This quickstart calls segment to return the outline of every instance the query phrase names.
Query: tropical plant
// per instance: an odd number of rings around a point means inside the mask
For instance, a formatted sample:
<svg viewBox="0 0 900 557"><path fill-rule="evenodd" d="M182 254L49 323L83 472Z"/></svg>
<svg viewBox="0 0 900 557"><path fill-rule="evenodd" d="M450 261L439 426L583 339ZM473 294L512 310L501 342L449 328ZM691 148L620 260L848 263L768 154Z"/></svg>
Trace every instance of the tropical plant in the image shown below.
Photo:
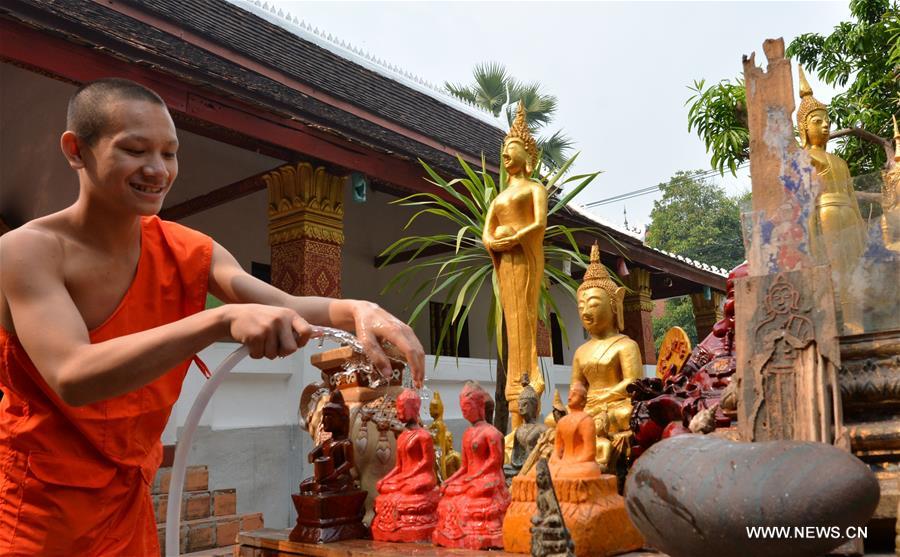
<svg viewBox="0 0 900 557"><path fill-rule="evenodd" d="M896 0L850 0L850 11L855 21L840 22L827 37L812 32L795 37L786 50L786 55L796 60L810 73L815 73L822 82L834 87L846 87L845 91L833 97L829 106L829 114L838 129L832 133L832 139L839 140L835 152L847 161L853 175L871 174L883 167L893 151L891 143L891 115L900 111L900 3ZM726 167L735 174L737 166L749 158L749 135L747 131L745 95L742 80L722 81L706 88L704 79L696 81L689 89L694 93L687 101L689 131L696 131L710 153L713 167L723 174Z"/></svg>
<svg viewBox="0 0 900 557"><path fill-rule="evenodd" d="M495 117L500 117L504 113L510 125L514 118L517 105L520 100L524 103L526 111L526 121L532 133L536 135L551 123L558 107L557 97L542 93L539 82L523 83L510 76L502 64L490 62L477 65L473 71L474 83L468 85L445 82L444 87L449 93L488 111ZM537 138L538 146L542 153L541 162L546 168L548 174L556 172L565 165L568 153L575 144L571 139L559 130L546 137Z"/></svg>
<svg viewBox="0 0 900 557"><path fill-rule="evenodd" d="M409 255L408 260L411 264L391 279L383 291L407 287L414 277L420 281L409 300L416 305L409 318L409 323L414 323L430 302L439 300L450 305L450 319L445 320L439 337L437 355L441 352L452 324L457 326L454 347L458 347L463 324L467 319L476 297L488 283L491 296L486 335L497 342L498 354L502 353L502 308L500 304L498 279L489 256L482 242L482 232L489 207L507 180L505 169L501 168L498 182L487 170L482 156L482 168L476 172L462 158L458 159L465 176L447 181L424 162L420 160L432 183L443 195L432 193L417 193L393 202L402 206L419 208L406 224L405 230L423 215L433 215L449 220L457 231L424 236L414 235L401 238L382 251L382 267L402 255ZM539 300L539 318L549 328L549 309L559 313L549 288L556 284L574 300L578 283L559 266L564 260L586 269L587 262L580 252L574 236L576 232L603 233L593 228L570 228L560 224L550 224L545 231L545 279L542 284ZM599 172L562 178L577 157L577 153L545 182L551 205L548 210L548 217L559 211L595 179ZM566 344L568 339L564 324L560 320L560 327ZM446 251L434 256L428 255L435 247ZM532 179L541 180L536 171ZM575 184L570 190L564 186Z"/></svg>

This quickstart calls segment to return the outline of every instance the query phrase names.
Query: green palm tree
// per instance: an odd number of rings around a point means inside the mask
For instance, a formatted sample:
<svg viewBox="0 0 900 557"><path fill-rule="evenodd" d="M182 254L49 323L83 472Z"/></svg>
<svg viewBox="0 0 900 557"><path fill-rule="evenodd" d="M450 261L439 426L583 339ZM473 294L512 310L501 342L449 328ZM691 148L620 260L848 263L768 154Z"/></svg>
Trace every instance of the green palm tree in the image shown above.
<svg viewBox="0 0 900 557"><path fill-rule="evenodd" d="M558 108L558 100L555 96L542 93L538 82L524 83L518 81L510 75L502 64L494 62L487 62L476 66L473 72L474 83L470 85L445 83L444 87L449 93L490 112L494 116L499 118L504 111L509 124L513 121L519 100L524 101L526 112L526 120L532 133L536 135L551 122ZM567 154L575 144L571 139L558 130L548 137L538 137L537 142L541 153L541 161L549 174L557 171L567 163Z"/></svg>

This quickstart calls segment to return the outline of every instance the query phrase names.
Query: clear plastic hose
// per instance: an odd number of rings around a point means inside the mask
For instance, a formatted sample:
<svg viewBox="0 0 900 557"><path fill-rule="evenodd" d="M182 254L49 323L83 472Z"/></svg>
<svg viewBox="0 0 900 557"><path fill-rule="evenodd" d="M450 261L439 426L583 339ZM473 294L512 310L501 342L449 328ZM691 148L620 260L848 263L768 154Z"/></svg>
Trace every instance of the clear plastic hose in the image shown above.
<svg viewBox="0 0 900 557"><path fill-rule="evenodd" d="M166 557L178 557L180 553L179 543L180 539L180 522L181 508L187 457L192 443L192 438L201 417L212 395L230 371L249 353L246 346L241 346L227 357L219 366L203 386L190 410L180 437L176 446L167 504L165 552Z"/></svg>

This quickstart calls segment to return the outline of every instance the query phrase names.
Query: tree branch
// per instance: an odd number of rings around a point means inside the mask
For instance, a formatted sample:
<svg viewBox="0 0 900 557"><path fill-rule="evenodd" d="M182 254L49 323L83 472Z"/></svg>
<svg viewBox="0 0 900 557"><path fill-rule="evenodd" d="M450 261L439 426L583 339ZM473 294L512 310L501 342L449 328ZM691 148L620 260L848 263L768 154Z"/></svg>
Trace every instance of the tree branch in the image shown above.
<svg viewBox="0 0 900 557"><path fill-rule="evenodd" d="M835 131L830 135L830 139L834 139L845 136L854 136L862 140L881 146L886 154L886 162L884 168L889 169L894 158L895 154L894 148L892 142L888 139L884 138L860 128L846 128Z"/></svg>

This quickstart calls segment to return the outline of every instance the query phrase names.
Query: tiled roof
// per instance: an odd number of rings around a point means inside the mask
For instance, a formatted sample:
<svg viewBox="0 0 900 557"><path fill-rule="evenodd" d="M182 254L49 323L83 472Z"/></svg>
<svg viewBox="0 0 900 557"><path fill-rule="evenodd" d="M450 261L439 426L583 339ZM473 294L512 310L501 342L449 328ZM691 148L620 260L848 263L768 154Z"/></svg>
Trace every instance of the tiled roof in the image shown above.
<svg viewBox="0 0 900 557"><path fill-rule="evenodd" d="M135 4L161 18L165 18L308 85L346 102L436 140L446 146L476 157L499 151L504 132L484 115L461 103L424 92L408 83L412 78L402 80L386 76L383 70L364 63L360 56L348 56L349 50L338 54L336 48L327 48L300 27L246 2L232 3L221 0L141 0Z"/></svg>

